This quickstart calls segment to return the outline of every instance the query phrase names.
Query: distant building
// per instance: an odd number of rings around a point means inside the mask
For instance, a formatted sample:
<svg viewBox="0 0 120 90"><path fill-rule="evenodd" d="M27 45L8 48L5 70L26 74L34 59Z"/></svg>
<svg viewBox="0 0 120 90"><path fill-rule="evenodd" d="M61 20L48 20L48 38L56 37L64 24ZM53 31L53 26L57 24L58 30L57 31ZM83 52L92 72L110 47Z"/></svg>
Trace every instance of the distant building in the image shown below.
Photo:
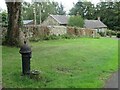
<svg viewBox="0 0 120 90"><path fill-rule="evenodd" d="M84 24L85 22L84 27L86 28L93 29L97 31L98 32L105 32L107 27L104 23L99 20L85 20Z"/></svg>
<svg viewBox="0 0 120 90"><path fill-rule="evenodd" d="M49 26L67 26L68 24L68 22L69 16L65 15L52 15L48 16L48 18L44 21L43 21L42 25ZM100 17L98 17L98 20L84 20L84 28L93 29L97 31L95 32L106 32L106 30L107 26L101 21L100 22Z"/></svg>
<svg viewBox="0 0 120 90"><path fill-rule="evenodd" d="M33 20L23 20L23 25L33 25L34 24Z"/></svg>
<svg viewBox="0 0 120 90"><path fill-rule="evenodd" d="M69 17L65 15L52 15L48 16L48 18L44 21L43 21L42 25L49 26L61 26L59 25L65 26L69 23L68 22Z"/></svg>

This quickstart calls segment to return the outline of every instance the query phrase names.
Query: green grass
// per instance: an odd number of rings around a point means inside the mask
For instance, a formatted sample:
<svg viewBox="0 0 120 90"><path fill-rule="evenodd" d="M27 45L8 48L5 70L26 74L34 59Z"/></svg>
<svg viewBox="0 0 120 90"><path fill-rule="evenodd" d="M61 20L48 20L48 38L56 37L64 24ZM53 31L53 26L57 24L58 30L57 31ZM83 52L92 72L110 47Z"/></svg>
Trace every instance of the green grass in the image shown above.
<svg viewBox="0 0 120 90"><path fill-rule="evenodd" d="M2 46L0 46L0 87L1 89L2 81Z"/></svg>
<svg viewBox="0 0 120 90"><path fill-rule="evenodd" d="M32 48L32 52L31 67L33 71L33 69L41 71L41 75L42 79L38 81L24 77L20 76L21 74L21 57L19 53L19 48L12 48L4 46L3 47L3 51L2 55L3 59L3 87L12 88L63 88L100 88L104 86L105 82L113 72L117 71L118 67L118 41L113 39L106 38L96 39L85 38L81 38L79 39L59 40L47 41L37 42L31 43Z"/></svg>

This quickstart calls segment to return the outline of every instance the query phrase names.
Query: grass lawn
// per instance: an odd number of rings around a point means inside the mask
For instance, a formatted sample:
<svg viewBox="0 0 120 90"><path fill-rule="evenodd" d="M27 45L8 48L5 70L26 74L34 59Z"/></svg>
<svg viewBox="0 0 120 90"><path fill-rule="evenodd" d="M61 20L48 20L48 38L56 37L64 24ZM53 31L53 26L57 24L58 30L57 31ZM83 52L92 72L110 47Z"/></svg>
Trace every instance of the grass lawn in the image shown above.
<svg viewBox="0 0 120 90"><path fill-rule="evenodd" d="M33 69L41 71L41 80L37 81L29 78L20 76L21 74L21 56L19 53L19 48L12 48L4 46L2 47L3 51L2 53L3 61L2 59L3 71L3 87L10 88L59 88L100 88L104 86L106 79L108 79L110 75L114 72L118 70L118 40L107 38L94 39L88 38L81 38L77 39L60 40L44 41L31 43L32 49L31 69L33 70Z"/></svg>

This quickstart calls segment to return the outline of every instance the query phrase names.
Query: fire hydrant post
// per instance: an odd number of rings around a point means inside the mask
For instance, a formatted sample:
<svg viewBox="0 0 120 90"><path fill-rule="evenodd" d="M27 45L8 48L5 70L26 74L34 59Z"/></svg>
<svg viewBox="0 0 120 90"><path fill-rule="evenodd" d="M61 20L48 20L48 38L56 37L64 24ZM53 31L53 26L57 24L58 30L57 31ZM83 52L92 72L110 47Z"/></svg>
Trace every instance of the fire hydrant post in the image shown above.
<svg viewBox="0 0 120 90"><path fill-rule="evenodd" d="M22 74L25 75L29 75L30 73L30 64L31 52L32 52L30 47L26 44L26 41L24 41L24 45L20 48L19 54L20 53L22 57Z"/></svg>

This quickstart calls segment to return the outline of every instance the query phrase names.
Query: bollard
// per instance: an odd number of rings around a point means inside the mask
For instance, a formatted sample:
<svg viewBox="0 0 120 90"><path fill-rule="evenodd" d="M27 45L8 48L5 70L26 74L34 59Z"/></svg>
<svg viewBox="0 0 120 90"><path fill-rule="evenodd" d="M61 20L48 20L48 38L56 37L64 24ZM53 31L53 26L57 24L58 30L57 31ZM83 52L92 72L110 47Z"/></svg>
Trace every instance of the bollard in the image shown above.
<svg viewBox="0 0 120 90"><path fill-rule="evenodd" d="M24 45L20 48L19 54L20 53L22 57L22 74L25 75L30 75L30 64L31 52L32 52L30 47L26 44L26 41L24 41Z"/></svg>

